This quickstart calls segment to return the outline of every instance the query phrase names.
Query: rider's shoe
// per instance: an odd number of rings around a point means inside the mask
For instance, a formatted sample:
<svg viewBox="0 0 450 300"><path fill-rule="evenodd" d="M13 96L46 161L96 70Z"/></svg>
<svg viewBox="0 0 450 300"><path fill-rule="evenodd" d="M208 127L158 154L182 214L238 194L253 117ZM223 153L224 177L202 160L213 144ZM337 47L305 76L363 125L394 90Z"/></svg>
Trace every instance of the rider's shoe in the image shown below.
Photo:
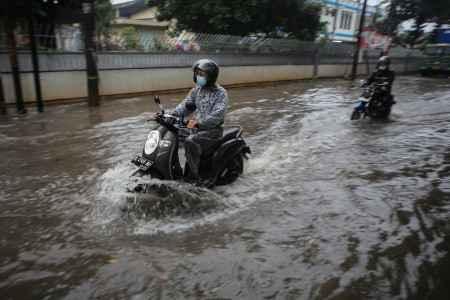
<svg viewBox="0 0 450 300"><path fill-rule="evenodd" d="M212 188L214 185L213 181L209 179L200 179L196 181L195 185L198 187Z"/></svg>

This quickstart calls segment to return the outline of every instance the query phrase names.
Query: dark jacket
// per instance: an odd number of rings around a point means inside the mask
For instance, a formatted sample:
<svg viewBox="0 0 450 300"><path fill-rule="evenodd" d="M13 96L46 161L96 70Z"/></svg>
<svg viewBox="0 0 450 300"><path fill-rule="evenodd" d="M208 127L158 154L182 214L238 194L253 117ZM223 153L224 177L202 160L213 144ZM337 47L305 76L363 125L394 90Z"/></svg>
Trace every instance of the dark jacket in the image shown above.
<svg viewBox="0 0 450 300"><path fill-rule="evenodd" d="M389 94L391 94L392 86L395 79L395 72L390 70L378 70L374 72L373 72L366 82L366 85L370 85L373 83L380 83L387 82L389 83L388 90Z"/></svg>

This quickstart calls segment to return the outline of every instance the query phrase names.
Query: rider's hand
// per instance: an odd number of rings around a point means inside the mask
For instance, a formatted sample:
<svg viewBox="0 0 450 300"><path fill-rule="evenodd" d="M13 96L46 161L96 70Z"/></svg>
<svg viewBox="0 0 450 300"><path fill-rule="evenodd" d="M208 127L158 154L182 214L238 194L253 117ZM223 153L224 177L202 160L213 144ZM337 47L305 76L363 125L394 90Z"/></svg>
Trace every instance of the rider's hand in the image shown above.
<svg viewBox="0 0 450 300"><path fill-rule="evenodd" d="M196 128L198 127L198 123L197 120L193 119L189 120L189 121L187 125L187 128L191 129Z"/></svg>

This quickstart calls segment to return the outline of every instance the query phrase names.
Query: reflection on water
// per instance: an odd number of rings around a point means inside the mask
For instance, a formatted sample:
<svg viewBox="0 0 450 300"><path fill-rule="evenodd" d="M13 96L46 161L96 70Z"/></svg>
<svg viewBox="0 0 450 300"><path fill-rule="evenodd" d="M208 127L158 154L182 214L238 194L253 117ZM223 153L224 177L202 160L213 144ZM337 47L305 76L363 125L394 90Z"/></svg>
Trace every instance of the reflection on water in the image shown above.
<svg viewBox="0 0 450 300"><path fill-rule="evenodd" d="M153 125L147 121L156 109L150 97L108 102L99 108L87 109L84 104L52 107L43 115L34 114L0 120L0 152L3 158L0 162L0 251L0 299L61 299L117 298L132 299L201 299L205 298L252 299L446 299L449 293L450 263L449 249L450 155L450 84L448 80L401 77L395 86L396 104L390 121L378 122L368 120L348 121L352 106L359 92L342 80L312 81L229 90L231 106L227 121L229 126L240 124L253 153L245 174L234 184L209 191L174 182L163 184L155 180L147 183L156 189L148 197L149 203L185 202L187 209L182 211L143 206L141 201L130 202L127 186L134 167L128 162L142 147L147 132ZM161 99L172 108L184 95L166 95Z"/></svg>

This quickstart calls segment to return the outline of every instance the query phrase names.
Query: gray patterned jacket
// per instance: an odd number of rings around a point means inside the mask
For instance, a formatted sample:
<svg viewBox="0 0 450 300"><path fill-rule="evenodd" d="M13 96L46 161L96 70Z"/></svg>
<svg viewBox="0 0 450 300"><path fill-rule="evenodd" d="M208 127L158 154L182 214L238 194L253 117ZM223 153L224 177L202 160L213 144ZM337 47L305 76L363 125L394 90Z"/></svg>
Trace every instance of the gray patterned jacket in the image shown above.
<svg viewBox="0 0 450 300"><path fill-rule="evenodd" d="M175 113L180 116L187 116L191 111L187 107L195 105L195 118L199 125L199 130L205 130L219 127L223 125L228 103L228 98L226 90L217 84L215 87L202 88L198 86L194 87L189 93L187 97L175 108Z"/></svg>

